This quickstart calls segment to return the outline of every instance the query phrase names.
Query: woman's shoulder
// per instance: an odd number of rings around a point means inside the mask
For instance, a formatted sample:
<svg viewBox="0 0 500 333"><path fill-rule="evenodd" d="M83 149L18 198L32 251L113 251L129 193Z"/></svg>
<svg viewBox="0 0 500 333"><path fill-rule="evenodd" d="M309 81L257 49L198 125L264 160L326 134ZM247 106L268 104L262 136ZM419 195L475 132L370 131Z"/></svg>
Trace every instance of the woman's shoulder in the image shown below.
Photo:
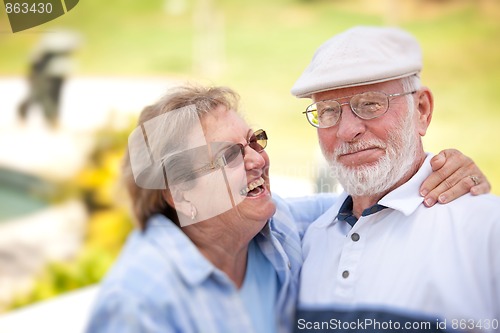
<svg viewBox="0 0 500 333"><path fill-rule="evenodd" d="M169 230L168 219L158 217L154 217L148 222L154 222L145 230L136 230L132 231L124 245L121 252L104 279L101 283L103 290L110 289L116 294L127 292L132 295L135 294L140 295L148 292L148 288L161 286L163 290L174 283L179 277L173 258L177 252L175 248L178 244L178 236L175 229ZM167 228L160 227L167 226Z"/></svg>
<svg viewBox="0 0 500 333"><path fill-rule="evenodd" d="M145 286L150 286L160 284L168 284L168 280L176 278L175 270L167 253L162 253L149 238L147 234L141 231L137 230L130 235L119 256L111 268L102 282L103 286L111 286L118 291L122 289L137 293L143 293L145 290Z"/></svg>

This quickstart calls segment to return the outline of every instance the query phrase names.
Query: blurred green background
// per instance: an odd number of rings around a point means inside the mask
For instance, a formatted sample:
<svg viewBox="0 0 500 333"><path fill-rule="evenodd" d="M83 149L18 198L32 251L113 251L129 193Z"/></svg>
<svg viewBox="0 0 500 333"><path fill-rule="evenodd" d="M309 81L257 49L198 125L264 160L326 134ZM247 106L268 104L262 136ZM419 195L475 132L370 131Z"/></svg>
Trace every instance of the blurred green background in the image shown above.
<svg viewBox="0 0 500 333"><path fill-rule="evenodd" d="M450 1L333 1L295 0L253 1L223 0L126 0L115 1L82 0L75 10L41 27L15 34L0 33L1 64L0 75L24 75L27 55L39 36L35 31L60 27L72 28L84 34L85 46L76 55L79 65L78 75L132 76L137 75L169 76L231 86L241 94L244 110L249 120L266 128L273 139L269 147L274 171L292 175L311 172L293 165L316 158L315 130L307 125L301 114L307 100L297 100L289 94L289 89L310 59L317 46L335 33L357 24L398 25L412 32L421 41L425 62L422 81L433 89L436 105L433 122L426 140L427 150L435 152L448 147L456 147L475 160L492 181L494 193L500 194L500 155L492 147L500 138L497 128L500 118L500 22L499 5L497 0ZM197 39L209 35L198 22L207 18L218 40L204 44L201 53L194 52ZM9 31L4 11L1 13L0 26L1 31ZM205 62L216 70L204 69L199 58L207 58Z"/></svg>
<svg viewBox="0 0 500 333"><path fill-rule="evenodd" d="M303 0L246 1L224 0L112 0L108 1L84 0L73 11L45 25L18 34L0 33L1 64L0 75L24 75L27 55L39 36L37 31L60 27L69 27L81 32L85 41L84 47L75 55L79 65L78 75L120 76L137 75L164 76L168 78L191 79L207 83L229 85L241 94L245 113L249 121L267 129L271 136L269 148L274 172L309 177L312 171L301 165L317 158L315 130L307 124L301 112L308 101L295 99L288 91L320 44L334 34L356 24L385 25L398 25L412 32L421 42L424 54L423 82L433 90L436 102L434 117L429 134L425 139L427 150L434 152L450 147L457 148L475 160L490 178L494 193L500 194L500 155L494 147L500 139L500 102L498 96L500 89L500 6L497 0L458 1L429 0L399 1L325 1ZM4 11L0 19L0 30L9 31ZM195 51L199 45L201 53Z"/></svg>
<svg viewBox="0 0 500 333"><path fill-rule="evenodd" d="M408 30L420 40L424 55L423 83L432 89L435 99L435 109L432 123L425 140L426 150L436 153L445 148L456 148L472 158L489 178L495 194L500 194L500 154L496 144L500 142L500 2L496 0L386 0L382 1L344 0L259 0L247 1L225 0L81 0L77 7L65 15L42 26L14 34L10 32L5 11L0 11L0 77L26 76L28 55L40 37L41 33L62 27L80 31L84 40L83 46L74 56L79 68L73 77L150 77L168 80L189 80L233 87L242 96L242 111L253 126L265 128L270 137L268 151L271 157L272 173L313 180L320 158L315 131L301 113L309 101L294 99L289 90L320 44L334 34L355 25L396 25ZM79 190L112 186L116 173L108 170L118 167L118 161L126 140L125 131L115 135L114 144L101 146L99 161L88 164L78 177ZM91 215L95 220L108 221L108 227L93 228L89 235L99 234L98 230L114 230L116 215L126 220L122 205L115 206L108 197L108 212L115 211L114 219L107 215ZM124 235L118 235L116 240L102 240L101 244L113 244L112 257L116 254ZM104 268L92 279L79 285L98 280Z"/></svg>

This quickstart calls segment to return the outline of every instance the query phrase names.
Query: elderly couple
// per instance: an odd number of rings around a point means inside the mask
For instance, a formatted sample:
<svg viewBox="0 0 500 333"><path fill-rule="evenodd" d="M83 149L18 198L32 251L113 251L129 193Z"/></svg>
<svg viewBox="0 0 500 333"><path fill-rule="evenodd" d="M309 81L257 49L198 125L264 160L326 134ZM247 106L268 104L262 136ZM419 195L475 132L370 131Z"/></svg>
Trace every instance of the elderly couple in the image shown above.
<svg viewBox="0 0 500 333"><path fill-rule="evenodd" d="M318 49L311 62L291 90L295 96L311 98L313 102L305 111L309 123L317 128L321 149L345 191L341 196L319 195L301 199L285 200L271 195L268 175L269 157L266 152L267 134L264 130L250 128L238 112L238 96L229 88L189 86L179 87L142 112L136 130L131 134L123 171L139 230L131 234L117 262L103 282L87 331L92 332L198 332L217 333L357 330L349 321L366 320L397 324L409 331L407 324L429 322L437 328L456 329L458 323L490 325L492 331L500 318L500 225L499 200L492 195L470 196L489 192L489 185L480 171L469 159L454 151L445 151L434 157L424 152L421 139L430 123L434 100L429 89L420 85L418 75L422 66L420 46L410 34L395 28L355 27L331 38Z"/></svg>

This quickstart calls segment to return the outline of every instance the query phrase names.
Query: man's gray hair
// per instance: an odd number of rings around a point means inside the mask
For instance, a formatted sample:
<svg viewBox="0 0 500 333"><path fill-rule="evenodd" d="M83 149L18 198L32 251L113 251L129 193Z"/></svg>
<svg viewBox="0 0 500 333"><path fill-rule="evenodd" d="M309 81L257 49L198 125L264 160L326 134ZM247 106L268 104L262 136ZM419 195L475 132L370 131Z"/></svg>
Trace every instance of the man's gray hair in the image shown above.
<svg viewBox="0 0 500 333"><path fill-rule="evenodd" d="M421 81L419 76L417 75L411 75L413 76L406 77L401 79L401 81L403 92L409 92L418 90L421 86ZM407 103L409 112L413 112L415 108L414 105L414 94L409 94L405 96Z"/></svg>

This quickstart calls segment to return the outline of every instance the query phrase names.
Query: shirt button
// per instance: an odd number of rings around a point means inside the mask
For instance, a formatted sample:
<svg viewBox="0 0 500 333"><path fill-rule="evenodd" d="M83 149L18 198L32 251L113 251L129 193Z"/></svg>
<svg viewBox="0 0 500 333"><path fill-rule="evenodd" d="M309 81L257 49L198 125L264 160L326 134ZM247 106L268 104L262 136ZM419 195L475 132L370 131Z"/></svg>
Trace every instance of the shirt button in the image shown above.
<svg viewBox="0 0 500 333"><path fill-rule="evenodd" d="M291 262L289 262L287 263L288 269L292 270L291 269Z"/></svg>
<svg viewBox="0 0 500 333"><path fill-rule="evenodd" d="M361 236L357 233L353 233L351 236L352 241L356 242L359 241L360 237Z"/></svg>
<svg viewBox="0 0 500 333"><path fill-rule="evenodd" d="M342 277L346 279L347 278L349 277L349 271L345 270L347 271L345 271L342 273Z"/></svg>

